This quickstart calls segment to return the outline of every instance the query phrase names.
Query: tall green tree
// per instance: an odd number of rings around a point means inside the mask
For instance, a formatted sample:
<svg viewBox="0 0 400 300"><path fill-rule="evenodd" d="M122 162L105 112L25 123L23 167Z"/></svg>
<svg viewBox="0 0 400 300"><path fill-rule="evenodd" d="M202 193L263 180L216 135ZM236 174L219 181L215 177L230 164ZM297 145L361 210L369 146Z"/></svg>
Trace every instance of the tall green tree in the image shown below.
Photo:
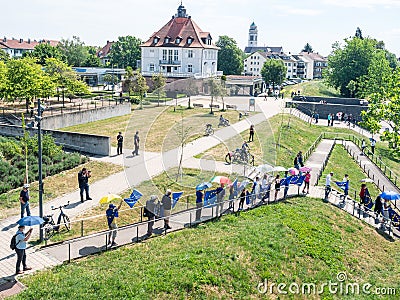
<svg viewBox="0 0 400 300"><path fill-rule="evenodd" d="M164 93L164 88L166 84L166 79L161 72L157 74L153 74L152 79L153 87L158 96L158 106L160 106L160 95Z"/></svg>
<svg viewBox="0 0 400 300"><path fill-rule="evenodd" d="M38 63L41 65L45 65L45 63L47 58L55 58L60 60L62 59L62 55L59 49L59 48L50 45L46 43L39 43L41 44L36 45L33 51L31 52L26 52L22 55L29 57L36 58Z"/></svg>
<svg viewBox="0 0 400 300"><path fill-rule="evenodd" d="M62 39L57 46L68 65L75 67L79 67L84 66L89 56L88 50L83 41L81 41L79 37L73 36L72 40L68 39Z"/></svg>
<svg viewBox="0 0 400 300"><path fill-rule="evenodd" d="M308 43L306 43L306 44L303 48L301 52L305 52L312 53L313 51L313 50L312 46Z"/></svg>
<svg viewBox="0 0 400 300"><path fill-rule="evenodd" d="M85 94L89 92L87 85L81 81L75 71L69 66L65 63L57 59L53 58L48 58L46 61L45 67L44 69L57 89L57 90L62 92L63 107L65 102L65 95L74 95Z"/></svg>
<svg viewBox="0 0 400 300"><path fill-rule="evenodd" d="M143 43L140 39L133 36L125 36L123 37L119 37L117 41L112 45L110 55L110 64L116 66L120 68L125 68L129 66L135 70L137 67L137 61L141 59L141 52L140 45Z"/></svg>
<svg viewBox="0 0 400 300"><path fill-rule="evenodd" d="M238 47L236 42L234 39L227 36L220 36L216 44L220 49L218 53L218 63L217 68L221 71L226 75L240 75L243 71L243 64L244 54L242 50Z"/></svg>
<svg viewBox="0 0 400 300"><path fill-rule="evenodd" d="M276 85L280 85L285 79L287 68L282 60L278 59L267 59L263 66L261 70L261 74L265 82L272 85L274 90Z"/></svg>
<svg viewBox="0 0 400 300"><path fill-rule="evenodd" d="M7 66L4 62L0 60L0 99L2 99L6 97L6 91L8 86L7 71ZM0 51L1 53L1 49Z"/></svg>
<svg viewBox="0 0 400 300"><path fill-rule="evenodd" d="M0 61L6 62L7 61L11 58L10 57L8 53L0 49Z"/></svg>
<svg viewBox="0 0 400 300"><path fill-rule="evenodd" d="M84 66L89 67L100 67L101 65L101 61L97 54L98 49L96 47L90 46L86 46L87 52L88 50L88 55L84 64Z"/></svg>

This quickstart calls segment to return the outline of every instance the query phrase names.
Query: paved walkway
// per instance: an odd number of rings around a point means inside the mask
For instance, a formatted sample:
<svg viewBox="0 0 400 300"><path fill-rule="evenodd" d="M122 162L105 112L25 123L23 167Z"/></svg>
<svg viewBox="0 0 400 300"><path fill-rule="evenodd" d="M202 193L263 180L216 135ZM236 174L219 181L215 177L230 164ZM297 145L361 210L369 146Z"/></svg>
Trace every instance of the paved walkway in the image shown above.
<svg viewBox="0 0 400 300"><path fill-rule="evenodd" d="M125 149L123 155L118 156L114 153L109 157L99 159L102 160L122 165L125 167L125 171L117 173L90 185L91 196L94 200L80 203L79 192L77 191L64 195L44 204L44 213L47 214L51 212L51 206L58 206L71 202L66 212L71 217L77 216L86 210L97 205L100 198L109 193L119 194L127 190L136 186L142 182L162 173L162 172L178 165L180 150L174 149L164 153L145 152L141 152L139 156L133 157L130 149ZM262 102L257 101L258 110L262 110L267 112L254 115L230 126L216 131L214 135L198 139L187 145L184 149L183 161L185 166L194 166L197 162L192 157L203 152L235 136L239 133L248 129L251 123L256 125L281 112L283 105L283 101L266 102ZM0 238L0 278L11 276L15 273L15 253L9 249L9 244L11 237L16 231L16 222L20 216L13 216L0 222L0 227L2 231ZM28 255L28 261L34 270L38 270L63 263L54 256L50 256L46 253L34 247L30 247L27 251ZM215 168L224 172L234 172L231 165L223 165L216 163ZM32 215L38 215L38 208L32 208ZM210 168L209 163L204 162L204 167ZM33 230L38 236L37 230ZM203 163L199 163L201 168Z"/></svg>

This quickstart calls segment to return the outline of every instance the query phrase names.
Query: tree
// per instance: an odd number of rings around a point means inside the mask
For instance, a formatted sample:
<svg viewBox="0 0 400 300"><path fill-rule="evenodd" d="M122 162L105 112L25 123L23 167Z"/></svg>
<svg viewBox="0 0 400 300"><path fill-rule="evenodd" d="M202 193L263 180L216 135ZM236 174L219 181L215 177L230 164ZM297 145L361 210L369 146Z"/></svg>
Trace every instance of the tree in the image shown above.
<svg viewBox="0 0 400 300"><path fill-rule="evenodd" d="M362 32L360 28L358 26L355 33L355 37L361 39L363 39Z"/></svg>
<svg viewBox="0 0 400 300"><path fill-rule="evenodd" d="M134 85L135 77L134 79L135 74L132 68L132 67L129 66L126 68L125 79L122 83L124 91L128 91L129 98L132 92L134 91Z"/></svg>
<svg viewBox="0 0 400 300"><path fill-rule="evenodd" d="M7 66L4 62L0 60L0 99L3 99L6 95L6 91L9 84L8 85L7 79L8 81L7 74ZM0 53L2 52L0 49Z"/></svg>
<svg viewBox="0 0 400 300"><path fill-rule="evenodd" d="M143 108L142 104L144 95L148 90L149 88L146 82L146 80L141 74L139 71L136 71L134 77L133 90L139 95L140 103L140 108L141 110Z"/></svg>
<svg viewBox="0 0 400 300"><path fill-rule="evenodd" d="M51 79L58 91L61 88L62 94L63 107L64 107L65 97L65 92L68 95L85 94L89 92L87 85L81 81L75 71L69 66L65 63L57 59L53 58L49 58L46 60L45 71Z"/></svg>
<svg viewBox="0 0 400 300"><path fill-rule="evenodd" d="M366 38L364 39L357 38L345 39L346 44L343 48L339 46L333 50L332 54L328 57L328 67L324 75L328 84L340 90L341 96L350 97L352 92L349 88L349 82L352 80L357 82L358 78L368 73L368 68L377 52L376 44L377 44L376 40ZM353 93L358 94L358 88Z"/></svg>
<svg viewBox="0 0 400 300"><path fill-rule="evenodd" d="M118 76L117 76L113 74L108 73L103 76L104 83L105 82L109 85L115 85L118 81Z"/></svg>
<svg viewBox="0 0 400 300"><path fill-rule="evenodd" d="M62 39L57 46L68 65L76 67L80 67L84 65L87 60L89 56L88 50L83 41L81 41L79 37L73 36L72 40L66 39Z"/></svg>
<svg viewBox="0 0 400 300"><path fill-rule="evenodd" d="M213 100L222 95L224 95L224 89L226 93L226 91L225 87L222 86L221 80L220 80L216 78L210 78L207 83L208 83L210 90L211 99L210 106L210 114L213 114Z"/></svg>
<svg viewBox="0 0 400 300"><path fill-rule="evenodd" d="M166 78L161 74L163 73L159 73L157 74L153 74L152 78L153 86L154 90L157 92L158 98L158 106L160 106L160 93L161 95L164 91L164 88L166 84Z"/></svg>
<svg viewBox="0 0 400 300"><path fill-rule="evenodd" d="M301 52L305 52L312 53L313 51L313 50L312 46L308 43L306 43L306 44Z"/></svg>
<svg viewBox="0 0 400 300"><path fill-rule="evenodd" d="M40 65L35 62L35 59L26 57L20 59L7 61L7 79L6 98L13 100L18 99L26 101L26 111L28 112L30 101L38 97L45 97L51 95L54 90L54 86L52 83L50 78L45 74Z"/></svg>
<svg viewBox="0 0 400 300"><path fill-rule="evenodd" d="M265 82L272 85L274 90L276 85L280 85L285 79L287 68L282 60L274 59L267 59L262 68L261 73L262 76Z"/></svg>
<svg viewBox="0 0 400 300"><path fill-rule="evenodd" d="M125 68L129 66L135 70L137 67L137 61L141 59L141 51L140 46L143 42L141 40L135 37L131 36L126 36L124 37L119 37L117 41L112 45L110 55L110 63L120 68Z"/></svg>
<svg viewBox="0 0 400 300"><path fill-rule="evenodd" d="M97 54L98 49L96 47L90 46L86 46L87 52L88 50L88 55L84 64L87 67L100 67L101 65L101 61Z"/></svg>
<svg viewBox="0 0 400 300"><path fill-rule="evenodd" d="M50 45L46 43L41 43L37 45L36 45L33 51L31 52L26 52L22 55L25 57L25 56L29 57L36 58L38 63L41 65L45 65L46 59L49 58L55 58L61 60L62 60L62 55L59 49L59 48Z"/></svg>
<svg viewBox="0 0 400 300"><path fill-rule="evenodd" d="M174 130L176 134L179 139L180 156L177 174L176 181L177 183L180 176L182 179L183 169L182 165L183 161L184 149L185 146L188 142L192 131L192 127L188 126L184 126L183 110L182 112L181 110L181 120L179 125L181 126L174 128Z"/></svg>
<svg viewBox="0 0 400 300"><path fill-rule="evenodd" d="M9 54L6 52L2 50L0 50L0 61L7 62L10 58Z"/></svg>
<svg viewBox="0 0 400 300"><path fill-rule="evenodd" d="M188 101L188 107L190 110L191 106L191 96L198 94L198 87L196 84L196 80L192 77L191 77L187 79L185 87L185 92L189 98Z"/></svg>
<svg viewBox="0 0 400 300"><path fill-rule="evenodd" d="M218 70L222 71L226 75L232 75L241 74L243 71L243 64L244 54L242 50L238 47L236 42L234 39L227 36L220 36L216 44L220 49L218 53Z"/></svg>

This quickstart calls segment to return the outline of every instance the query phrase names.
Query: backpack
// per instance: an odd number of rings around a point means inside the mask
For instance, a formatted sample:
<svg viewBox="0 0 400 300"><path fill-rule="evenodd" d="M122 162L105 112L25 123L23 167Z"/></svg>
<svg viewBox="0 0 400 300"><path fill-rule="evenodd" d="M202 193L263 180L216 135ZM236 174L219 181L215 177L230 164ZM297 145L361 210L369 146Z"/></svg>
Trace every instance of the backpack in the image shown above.
<svg viewBox="0 0 400 300"><path fill-rule="evenodd" d="M14 235L13 236L11 240L10 245L11 250L15 250L16 248L16 247L20 241L18 243L16 242L16 238L19 233L18 233Z"/></svg>

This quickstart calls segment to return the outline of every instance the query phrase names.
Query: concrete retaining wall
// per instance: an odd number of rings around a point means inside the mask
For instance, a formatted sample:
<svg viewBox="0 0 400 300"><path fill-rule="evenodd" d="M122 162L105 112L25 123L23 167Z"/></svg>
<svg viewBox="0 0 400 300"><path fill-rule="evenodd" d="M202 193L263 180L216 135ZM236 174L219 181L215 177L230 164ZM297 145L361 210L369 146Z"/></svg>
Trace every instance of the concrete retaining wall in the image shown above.
<svg viewBox="0 0 400 300"><path fill-rule="evenodd" d="M297 101L312 102L319 103L320 101L324 101L328 104L332 104L351 105L359 105L362 103L359 101L363 101L362 99L354 98L347 98L327 97L322 97L302 96L294 96L292 101Z"/></svg>
<svg viewBox="0 0 400 300"><path fill-rule="evenodd" d="M109 118L114 117L126 115L131 113L131 104L127 102L121 104L101 107L94 109L89 110L85 110L57 115L51 116L44 116L41 123L43 129L55 129L62 128L70 126L92 122Z"/></svg>
<svg viewBox="0 0 400 300"><path fill-rule="evenodd" d="M66 132L54 130L43 130L43 133L52 135L58 145L63 145L64 149L82 152L93 155L108 156L110 155L111 151L110 137L87 134L78 133L72 132ZM22 127L18 126L10 125L0 125L0 135L7 136L19 137L23 136L23 131ZM37 129L30 129L29 132L31 136L37 133Z"/></svg>

